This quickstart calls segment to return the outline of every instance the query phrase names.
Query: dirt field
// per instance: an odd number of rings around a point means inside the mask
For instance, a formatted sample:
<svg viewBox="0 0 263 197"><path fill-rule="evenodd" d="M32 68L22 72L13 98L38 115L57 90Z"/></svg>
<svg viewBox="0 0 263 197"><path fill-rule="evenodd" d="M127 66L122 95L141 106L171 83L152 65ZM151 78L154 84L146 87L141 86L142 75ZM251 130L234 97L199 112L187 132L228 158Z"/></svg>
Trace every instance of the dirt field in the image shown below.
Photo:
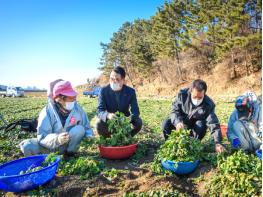
<svg viewBox="0 0 263 197"><path fill-rule="evenodd" d="M75 165L72 173L69 172L70 168L59 168L58 172L55 178L45 185L32 191L26 193L20 194L0 192L1 196L59 196L63 197L67 196L71 197L76 196L172 196L207 196L207 190L206 186L209 180L214 176L217 169L211 161L202 161L195 172L186 176L179 176L172 174L156 174L150 169L155 154L159 148L164 142L160 126L162 121L166 118L169 113L172 100L144 99L139 99L139 104L142 118L144 122L144 126L142 130L136 137L139 147L135 155L129 159L123 160L109 160L100 158L97 145L92 141L85 139L82 141L79 152L75 157L62 159L64 164L70 163L74 165L81 159L88 158L97 162L101 162L103 166L98 174L84 180L79 173L79 169ZM9 123L19 118L29 118L36 117L47 101L45 97L31 97L21 98L0 98L0 112ZM0 163L22 157L24 157L16 145L24 139L37 136L34 134L22 133L18 128L8 134L0 131L0 146L1 150L0 157ZM226 123L233 108L233 104L231 100L218 100L216 111L221 123ZM84 97L80 97L78 100L88 115L92 125L94 127L97 102L97 100ZM213 146L208 132L203 141L205 148L205 152L215 155ZM95 166L84 165L91 172ZM226 138L224 144L228 144Z"/></svg>

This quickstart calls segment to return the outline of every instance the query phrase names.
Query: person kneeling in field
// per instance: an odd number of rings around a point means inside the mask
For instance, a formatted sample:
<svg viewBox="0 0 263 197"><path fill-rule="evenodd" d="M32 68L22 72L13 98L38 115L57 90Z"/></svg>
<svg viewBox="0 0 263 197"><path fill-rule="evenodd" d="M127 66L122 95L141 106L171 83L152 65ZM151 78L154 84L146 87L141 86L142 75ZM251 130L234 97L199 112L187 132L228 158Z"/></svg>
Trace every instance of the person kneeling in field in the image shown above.
<svg viewBox="0 0 263 197"><path fill-rule="evenodd" d="M262 123L261 106L260 102L255 101L255 99L252 100L253 97L249 97L248 94L239 96L236 100L235 105L235 109L232 113L229 120L228 125L227 135L230 142L234 148L241 148L249 152L253 152L258 149L259 149L262 143Z"/></svg>
<svg viewBox="0 0 263 197"><path fill-rule="evenodd" d="M42 110L39 116L37 130L37 138L29 139L23 141L19 144L21 150L25 156L33 155L43 153L55 152L59 151L59 152L69 156L74 154L77 150L79 146L81 141L85 135L91 137L93 136L93 132L90 126L88 118L85 112L76 101L77 93L73 89L69 81L59 81L54 85L52 97L49 97L47 106Z"/></svg>
<svg viewBox="0 0 263 197"><path fill-rule="evenodd" d="M97 115L97 120L96 127L98 134L108 138L110 135L107 124L107 120L114 118L117 111L122 112L126 117L131 116L131 120L132 128L131 135L133 136L141 130L142 126L142 121L138 114L140 114L136 96L135 90L132 88L124 84L125 82L125 75L126 75L125 71L122 67L116 66L112 71L110 75L110 84L102 88L99 94L98 100Z"/></svg>
<svg viewBox="0 0 263 197"><path fill-rule="evenodd" d="M215 105L213 101L206 95L207 88L207 84L202 80L198 79L193 81L190 88L182 89L178 94L172 106L172 111L169 118L164 120L162 128L165 139L167 139L173 130L186 129L191 130L190 135L201 140L205 135L208 126L210 128L212 137L213 137L215 144L215 150L220 153L225 151L225 147L221 145L222 136L219 122L217 117L214 111L215 109Z"/></svg>

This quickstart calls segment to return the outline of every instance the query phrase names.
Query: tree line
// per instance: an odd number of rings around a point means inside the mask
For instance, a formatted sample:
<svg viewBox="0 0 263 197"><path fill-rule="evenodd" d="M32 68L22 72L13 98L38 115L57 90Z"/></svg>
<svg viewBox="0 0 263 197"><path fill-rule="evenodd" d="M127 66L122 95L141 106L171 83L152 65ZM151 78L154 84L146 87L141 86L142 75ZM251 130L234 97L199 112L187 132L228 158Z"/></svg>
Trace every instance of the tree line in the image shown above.
<svg viewBox="0 0 263 197"><path fill-rule="evenodd" d="M135 78L147 79L151 77L151 74L160 71L160 64L155 64L159 60L168 60L173 63L173 69L176 74L178 83L186 81L186 76L182 67L182 61L184 52L191 51L196 56L203 57L200 66L196 69L202 72L206 72L211 69L226 56L230 57L229 69L233 70L233 78L237 77L236 57L238 53L241 53L247 67L246 73L248 76L251 72L248 65L253 61L257 61L255 64L257 69L261 69L261 12L262 2L258 0L174 0L169 2L165 2L162 6L158 8L156 14L147 20L143 19L137 19L132 22L125 22L112 36L109 43L101 43L103 54L101 58L101 67L99 68L104 74L108 74L113 67L119 65L123 66L128 71L128 78L133 82Z"/></svg>

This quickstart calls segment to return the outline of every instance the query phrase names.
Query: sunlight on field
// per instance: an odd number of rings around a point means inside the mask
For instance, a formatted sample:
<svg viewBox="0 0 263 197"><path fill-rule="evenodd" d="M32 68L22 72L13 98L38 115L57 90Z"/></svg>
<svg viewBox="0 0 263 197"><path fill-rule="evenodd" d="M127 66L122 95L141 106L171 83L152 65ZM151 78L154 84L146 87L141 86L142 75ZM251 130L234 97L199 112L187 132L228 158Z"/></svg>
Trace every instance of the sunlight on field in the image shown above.
<svg viewBox="0 0 263 197"><path fill-rule="evenodd" d="M212 177L217 167L217 158L209 131L202 141L206 155L199 168L194 174L184 178L179 178L172 174L155 176L150 169L155 153L164 142L161 129L162 121L169 115L173 99L139 99L140 112L144 123L143 130L134 138L139 142L139 147L135 155L129 159L122 161L113 161L100 158L98 149L95 141L86 139L81 142L80 148L77 157L69 160L62 160L61 165L65 166L58 169L58 177L64 177L59 183L57 178L54 185L50 184L26 193L32 195L47 195L58 194L63 196L65 191L65 186L70 191L76 191L68 183L73 181L81 189L85 189L90 182L95 178L104 180L99 182L97 186L87 193L96 195L100 187L106 187L105 192L113 190L119 191L119 195L133 196L132 193L124 193L135 186L130 184L131 179L135 179L137 185L144 185L145 189L152 190L153 183L158 194L182 196L188 196L189 193L196 192L202 195L207 191L202 185L206 184ZM23 118L36 118L43 107L47 104L47 100L46 96L36 97L32 95L22 98L0 98L0 113L8 123ZM36 133L27 133L20 131L18 127L7 133L0 129L0 163L23 157L23 156L17 145L24 139L36 137ZM80 96L77 100L87 113L92 127L94 128L96 117L96 113L97 99ZM234 103L224 100L216 100L216 112L221 123L226 124L231 113L234 108ZM107 179L111 183L119 183L113 187L103 182ZM183 189L179 191L172 186L173 184L178 185ZM223 141L226 147L229 144L225 138ZM144 179L152 180L145 185ZM1 121L0 127L4 125ZM122 185L126 185L124 190ZM163 185L158 184L162 181ZM126 178L130 176L135 178ZM221 177L222 180L226 177ZM190 190L185 189L190 187Z"/></svg>

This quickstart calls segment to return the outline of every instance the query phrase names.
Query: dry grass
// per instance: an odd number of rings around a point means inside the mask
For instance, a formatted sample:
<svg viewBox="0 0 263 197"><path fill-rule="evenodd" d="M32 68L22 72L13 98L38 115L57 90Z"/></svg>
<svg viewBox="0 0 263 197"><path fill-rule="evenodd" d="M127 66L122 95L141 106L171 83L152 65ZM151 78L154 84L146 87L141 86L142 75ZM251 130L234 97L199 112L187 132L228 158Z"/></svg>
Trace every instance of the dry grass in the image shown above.
<svg viewBox="0 0 263 197"><path fill-rule="evenodd" d="M248 90L254 90L258 95L262 94L261 87L261 70L257 72L253 73L248 76L244 76L237 79L231 79L230 75L231 75L230 71L228 68L227 64L223 62L219 64L208 74L204 75L200 78L206 81L208 85L208 90L207 94L213 97L221 96L230 97L235 97L239 95ZM192 80L188 80L188 81L184 83L179 85L167 83L160 80L158 78L144 85L137 88L138 94L141 96L174 97L180 89L189 86Z"/></svg>
<svg viewBox="0 0 263 197"><path fill-rule="evenodd" d="M25 97L47 97L47 92L45 91L41 92L25 92Z"/></svg>

